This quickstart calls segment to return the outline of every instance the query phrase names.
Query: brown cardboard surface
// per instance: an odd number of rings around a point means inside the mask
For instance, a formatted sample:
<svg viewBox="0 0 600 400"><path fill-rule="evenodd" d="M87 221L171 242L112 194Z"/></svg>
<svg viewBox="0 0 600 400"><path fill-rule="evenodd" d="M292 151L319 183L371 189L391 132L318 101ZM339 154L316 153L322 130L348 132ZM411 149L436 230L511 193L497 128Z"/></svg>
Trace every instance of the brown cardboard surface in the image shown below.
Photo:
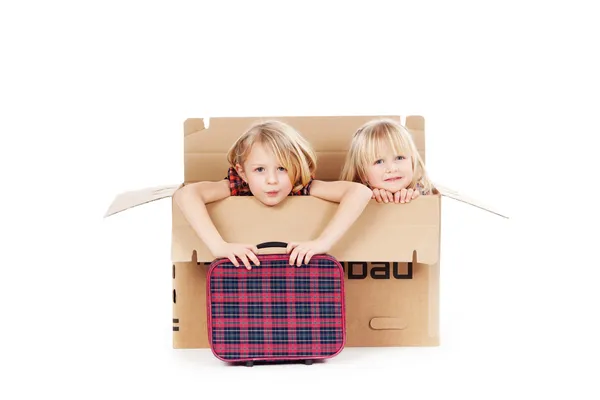
<svg viewBox="0 0 600 400"><path fill-rule="evenodd" d="M347 328L346 347L423 346L438 346L440 340L438 322L439 314L439 265L399 263L386 263L342 262L345 272L346 311ZM193 348L209 348L206 321L206 297L205 293L206 275L210 262L193 262L174 263L174 294L173 311L174 325L173 346L178 349Z"/></svg>
<svg viewBox="0 0 600 400"><path fill-rule="evenodd" d="M373 200L350 230L329 252L344 265L346 285L347 346L435 346L439 344L439 301L441 196L447 196L495 213L480 203L441 186L436 195L420 197L410 203L399 205L379 204ZM362 123L380 116L336 116L332 117L301 117L211 118L207 127L203 119L189 118L184 123L184 178L182 184L138 190L118 195L109 208L107 216L144 203L171 196L181 185L203 180L219 180L225 178L228 166L224 156L235 139L257 120L278 119L289 123L300 131L314 146L318 156L316 179L333 180L338 178L352 134ZM207 206L213 222L225 240L251 243L310 240L317 236L335 211L337 204L310 197L298 196L289 198L276 207L266 207L252 197L231 197ZM173 214L172 225L173 297L173 347L178 348L208 348L206 325L206 271L213 257L192 230L175 203L171 200ZM425 122L422 116L407 116L405 125L413 135L421 155L425 160Z"/></svg>
<svg viewBox="0 0 600 400"><path fill-rule="evenodd" d="M185 263L173 263L173 344L174 348L209 348L208 340L206 313L206 276L207 268L203 268L195 262L189 262Z"/></svg>
<svg viewBox="0 0 600 400"><path fill-rule="evenodd" d="M355 260L380 261L411 261L416 250L418 261L430 264L437 262L439 255L438 249L439 221L439 196L428 196L415 199L402 207L393 207L372 201L352 227L329 252L340 261ZM336 210L337 204L310 197L289 197L277 207L269 208L253 198L233 197L207 205L213 223L225 241L243 243L258 243L277 240L286 242L312 240L322 231ZM173 204L173 236L172 261L190 261L195 250L198 261L211 261L213 257L194 232L174 201Z"/></svg>

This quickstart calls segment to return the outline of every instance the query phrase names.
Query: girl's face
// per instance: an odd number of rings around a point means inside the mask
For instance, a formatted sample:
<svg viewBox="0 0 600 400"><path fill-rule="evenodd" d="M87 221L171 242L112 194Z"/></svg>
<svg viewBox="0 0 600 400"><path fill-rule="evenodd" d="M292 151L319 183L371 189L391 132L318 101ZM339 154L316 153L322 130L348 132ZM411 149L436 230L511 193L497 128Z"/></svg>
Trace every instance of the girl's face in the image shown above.
<svg viewBox="0 0 600 400"><path fill-rule="evenodd" d="M412 161L410 155L406 154L396 154L388 144L385 144L380 147L375 160L372 164L367 166L366 171L369 186L374 189L384 189L393 193L409 186L413 178L413 174Z"/></svg>
<svg viewBox="0 0 600 400"><path fill-rule="evenodd" d="M293 187L287 171L279 162L276 156L270 150L266 148L260 143L255 143L242 167L238 167L238 172L244 181L246 181L252 194L265 205L273 206L284 200L290 193Z"/></svg>

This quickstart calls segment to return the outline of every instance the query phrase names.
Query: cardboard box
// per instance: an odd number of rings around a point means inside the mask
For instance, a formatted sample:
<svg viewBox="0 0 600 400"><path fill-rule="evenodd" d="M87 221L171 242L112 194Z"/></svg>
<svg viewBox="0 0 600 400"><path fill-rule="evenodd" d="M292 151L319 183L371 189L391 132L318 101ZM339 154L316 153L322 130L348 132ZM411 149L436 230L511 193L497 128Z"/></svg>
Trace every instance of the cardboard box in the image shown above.
<svg viewBox="0 0 600 400"><path fill-rule="evenodd" d="M329 252L344 265L345 275L347 330L347 346L436 346L440 344L439 318L441 197L449 197L503 216L489 207L449 189L436 185L435 195L418 197L409 204L380 204L373 200L353 226ZM109 216L142 204L172 196L183 185L205 180L215 181L225 178L228 167L225 155L234 140L255 121L273 118L287 122L300 131L314 146L318 155L317 180L337 180L353 133L361 124L380 116L306 117L255 117L211 118L206 126L203 119L187 119L184 123L184 181L173 185L142 189L117 195L105 216ZM274 208L267 207L252 197L232 197L207 205L211 218L224 240L233 242L259 243L269 241L302 241L314 239L324 228L336 210L337 204L307 196L291 196ZM207 267L214 258L185 219L176 204L172 202L173 348L208 348L205 289ZM422 116L407 116L405 125L413 135L420 153L426 163L424 121ZM384 116L400 120L401 116Z"/></svg>

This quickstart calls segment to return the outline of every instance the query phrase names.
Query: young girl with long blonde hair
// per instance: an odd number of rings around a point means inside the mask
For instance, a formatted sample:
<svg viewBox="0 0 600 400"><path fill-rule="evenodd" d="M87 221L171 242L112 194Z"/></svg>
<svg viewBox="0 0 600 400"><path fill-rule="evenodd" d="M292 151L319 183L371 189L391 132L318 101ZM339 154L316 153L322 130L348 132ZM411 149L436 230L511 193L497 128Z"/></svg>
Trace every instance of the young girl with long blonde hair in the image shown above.
<svg viewBox="0 0 600 400"><path fill-rule="evenodd" d="M236 256L240 259L247 269L251 269L250 261L259 266L259 261L255 254L258 250L254 244L228 243L224 241L211 220L206 208L206 204L224 199L230 196L253 196L267 206L276 206L289 196L309 195L340 204L332 219L318 238L307 242L297 243L289 243L287 250L290 254L289 265L308 263L313 255L326 253L345 233L358 218L371 199L372 193L367 187L355 182L339 181L331 182L314 179L317 164L316 153L306 139L291 126L280 121L266 121L253 126L240 136L226 155L230 165L226 179L215 182L199 182L186 185L175 193L174 199L196 233L215 257L227 257L235 266L239 266Z"/></svg>
<svg viewBox="0 0 600 400"><path fill-rule="evenodd" d="M421 195L427 195L432 193L433 185L428 176L423 162L410 132L397 121L390 119L375 119L361 126L353 135L350 147L340 176L341 180L361 183L369 187L373 192L372 197L379 202L407 203Z"/></svg>

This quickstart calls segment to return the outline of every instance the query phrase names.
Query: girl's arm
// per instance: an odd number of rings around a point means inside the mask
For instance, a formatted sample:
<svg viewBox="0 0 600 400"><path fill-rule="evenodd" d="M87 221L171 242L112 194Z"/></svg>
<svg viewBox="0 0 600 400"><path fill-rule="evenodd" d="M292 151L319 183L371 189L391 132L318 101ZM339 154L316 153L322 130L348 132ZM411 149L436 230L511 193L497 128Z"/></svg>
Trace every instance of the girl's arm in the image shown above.
<svg viewBox="0 0 600 400"><path fill-rule="evenodd" d="M359 183L346 181L339 181L331 182L314 180L309 191L311 195L325 200L339 203L338 208L332 219L321 234L318 239L309 242L301 243L289 243L287 250L288 254L291 250L290 261L290 265L296 264L299 267L303 262L308 263L313 255L325 253L341 238L358 218L361 214L371 199L373 194L371 190L366 186Z"/></svg>
<svg viewBox="0 0 600 400"><path fill-rule="evenodd" d="M200 239L206 244L210 252L216 257L227 257L236 267L240 265L234 256L238 256L243 262L247 269L251 269L248 257L258 265L259 263L258 259L253 252L258 252L257 246L244 244L231 244L224 241L214 225L207 211L206 204L224 199L230 196L229 182L226 180L215 182L200 182L187 185L175 192L174 199L192 228Z"/></svg>

